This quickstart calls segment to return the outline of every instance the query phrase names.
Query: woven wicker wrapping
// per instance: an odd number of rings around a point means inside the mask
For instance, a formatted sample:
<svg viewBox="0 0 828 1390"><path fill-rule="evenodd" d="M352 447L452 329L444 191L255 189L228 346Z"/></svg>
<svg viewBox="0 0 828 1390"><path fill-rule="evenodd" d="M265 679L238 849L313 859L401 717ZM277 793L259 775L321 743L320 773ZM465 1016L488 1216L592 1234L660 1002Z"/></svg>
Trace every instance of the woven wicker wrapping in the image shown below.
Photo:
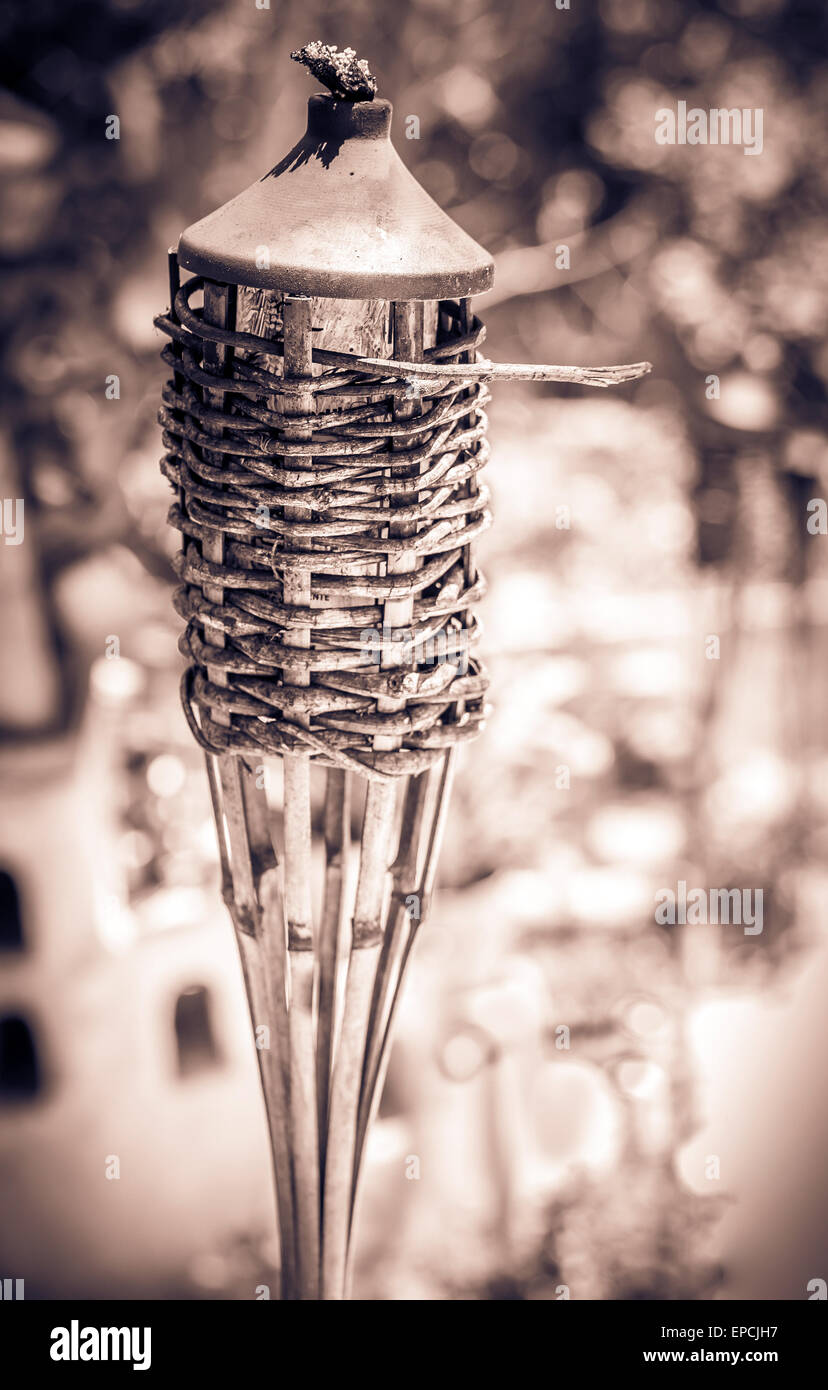
<svg viewBox="0 0 828 1390"><path fill-rule="evenodd" d="M477 481L488 456L485 383L445 379L407 382L349 355L313 349L322 373L300 383L281 376L283 346L278 330L272 339L209 325L189 301L204 282L196 276L175 297L174 312L155 321L173 341L162 353L175 375L165 386L160 416L167 452L160 466L180 497L168 519L184 536L175 606L187 625L179 644L190 662L182 687L185 712L197 741L208 751L253 754L308 752L316 762L381 779L425 770L452 744L478 734L485 716L486 674L473 653L479 630L471 608L485 590L471 560L470 543L489 525L488 490ZM438 345L425 351L425 362L472 361L485 332L477 319L463 332L460 305L445 300L440 306ZM412 625L402 634L383 629L383 604L412 596ZM311 574L311 607L284 603L284 577L297 570ZM229 347L222 376L205 367L205 342ZM387 562L404 551L418 557L412 573L387 574ZM315 407L309 415L283 414L285 398L301 396ZM223 564L204 558L203 544L223 537ZM395 406L414 397L419 408L411 418L395 419ZM286 645L285 638L298 628L309 632L309 647ZM308 520L287 519L284 508L311 508ZM288 683L284 668L310 678L307 685ZM212 645L204 625L223 634L224 646ZM395 749L376 748L377 737L397 740ZM207 666L227 679L221 686L209 678Z"/></svg>

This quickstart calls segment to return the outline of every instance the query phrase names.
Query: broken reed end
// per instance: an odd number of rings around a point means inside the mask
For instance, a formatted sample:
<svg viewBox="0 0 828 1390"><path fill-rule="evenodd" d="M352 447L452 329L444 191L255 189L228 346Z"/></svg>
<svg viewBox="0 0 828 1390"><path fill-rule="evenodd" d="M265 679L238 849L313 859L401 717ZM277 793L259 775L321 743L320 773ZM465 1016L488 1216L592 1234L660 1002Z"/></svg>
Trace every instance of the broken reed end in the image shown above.
<svg viewBox="0 0 828 1390"><path fill-rule="evenodd" d="M325 85L336 100L355 102L372 102L377 92L377 83L370 70L366 59L357 59L355 50L348 48L340 51L334 46L315 41L291 53L291 59L304 65L314 77Z"/></svg>

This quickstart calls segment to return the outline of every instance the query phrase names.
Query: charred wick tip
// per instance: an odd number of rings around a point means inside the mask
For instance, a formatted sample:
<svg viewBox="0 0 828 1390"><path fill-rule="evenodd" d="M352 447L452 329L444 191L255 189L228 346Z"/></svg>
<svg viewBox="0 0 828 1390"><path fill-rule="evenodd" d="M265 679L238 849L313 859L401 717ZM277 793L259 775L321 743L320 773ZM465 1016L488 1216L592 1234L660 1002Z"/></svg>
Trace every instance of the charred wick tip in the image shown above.
<svg viewBox="0 0 828 1390"><path fill-rule="evenodd" d="M353 102L372 101L377 91L377 83L370 70L366 59L357 59L355 50L348 48L340 51L334 46L315 41L291 53L291 58L305 66L311 74L326 86L336 100Z"/></svg>

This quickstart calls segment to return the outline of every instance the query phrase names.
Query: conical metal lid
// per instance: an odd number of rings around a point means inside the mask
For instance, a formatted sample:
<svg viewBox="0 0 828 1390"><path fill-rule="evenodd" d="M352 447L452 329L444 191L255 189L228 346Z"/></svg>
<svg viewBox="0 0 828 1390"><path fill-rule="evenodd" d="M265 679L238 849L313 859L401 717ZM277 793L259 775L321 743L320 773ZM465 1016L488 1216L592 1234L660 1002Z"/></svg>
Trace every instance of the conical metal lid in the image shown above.
<svg viewBox="0 0 828 1390"><path fill-rule="evenodd" d="M302 138L267 175L223 206L187 229L179 239L178 256L182 267L214 280L314 296L369 299L434 299L465 296L486 291L493 283L492 258L444 213L405 167L390 140L392 105L387 100L348 102L321 95L309 98L307 130Z"/></svg>

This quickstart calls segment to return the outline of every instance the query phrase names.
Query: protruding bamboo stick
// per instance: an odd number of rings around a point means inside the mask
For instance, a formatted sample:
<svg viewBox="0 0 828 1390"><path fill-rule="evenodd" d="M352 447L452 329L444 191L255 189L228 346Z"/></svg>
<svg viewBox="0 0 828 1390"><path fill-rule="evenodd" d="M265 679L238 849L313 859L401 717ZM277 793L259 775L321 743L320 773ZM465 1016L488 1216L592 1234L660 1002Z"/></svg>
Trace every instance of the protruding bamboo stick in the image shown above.
<svg viewBox="0 0 828 1390"><path fill-rule="evenodd" d="M319 1296L320 1215L319 1147L315 1065L314 1002L315 973L311 891L312 853L309 755L298 752L284 757L285 907L290 965L290 1113L296 1201L298 1286L299 1298L314 1300ZM312 378L312 360L310 300L303 298L286 298L283 305L284 376L288 379ZM310 572L302 570L286 570L284 582L285 603L309 608L311 600ZM277 402L284 414L306 416L313 411L313 393L287 394ZM310 644L310 630L292 628L285 634L284 645L307 650ZM309 685L309 675L299 666L284 667L285 684ZM298 505L284 508L285 519L304 521L311 517L311 508ZM286 438L309 439L312 426L306 421L284 431Z"/></svg>
<svg viewBox="0 0 828 1390"><path fill-rule="evenodd" d="M496 363L484 359L465 365L457 363L418 362L414 360L389 362L379 358L364 357L355 364L357 369L380 371L385 375L422 379L423 390L427 390L429 381L444 384L448 381L532 380L576 384L605 388L641 378L652 371L652 364L645 361L637 363L594 368L561 365Z"/></svg>

